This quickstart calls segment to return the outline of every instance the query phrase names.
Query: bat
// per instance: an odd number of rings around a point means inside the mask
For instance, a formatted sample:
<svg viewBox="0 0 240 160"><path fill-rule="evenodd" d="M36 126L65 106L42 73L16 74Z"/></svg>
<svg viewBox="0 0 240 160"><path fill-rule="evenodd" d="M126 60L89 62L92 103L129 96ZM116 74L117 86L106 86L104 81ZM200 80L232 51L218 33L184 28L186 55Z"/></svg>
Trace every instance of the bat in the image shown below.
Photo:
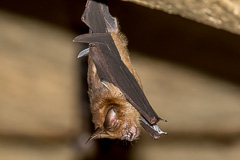
<svg viewBox="0 0 240 160"><path fill-rule="evenodd" d="M156 123L160 120L166 121L159 117L153 109L147 99L142 89L142 84L139 77L136 72L131 63L128 50L127 49L127 41L125 36L120 31L117 19L111 16L106 1L100 1L88 0L86 6L85 10L82 16L82 20L89 28L89 34L84 34L76 37L73 41L75 42L88 43L89 47L79 53L78 58L88 55L88 84L89 88L88 92L90 101L90 107L92 115L92 120L95 126L95 131L88 140L89 141L95 138L102 138L119 139L132 141L138 138L140 134L140 125L151 135L153 139L159 139L162 134L168 134L160 129Z"/></svg>

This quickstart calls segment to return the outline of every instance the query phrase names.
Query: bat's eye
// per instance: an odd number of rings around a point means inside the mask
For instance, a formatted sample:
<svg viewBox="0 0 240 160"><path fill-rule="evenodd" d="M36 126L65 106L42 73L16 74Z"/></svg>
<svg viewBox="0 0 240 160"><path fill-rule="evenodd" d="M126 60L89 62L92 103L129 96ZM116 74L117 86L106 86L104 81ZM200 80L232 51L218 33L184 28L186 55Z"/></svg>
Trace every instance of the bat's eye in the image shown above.
<svg viewBox="0 0 240 160"><path fill-rule="evenodd" d="M111 107L108 111L106 115L104 123L104 127L106 130L111 132L116 130L119 126L119 123L117 117L117 107L113 106L115 107Z"/></svg>

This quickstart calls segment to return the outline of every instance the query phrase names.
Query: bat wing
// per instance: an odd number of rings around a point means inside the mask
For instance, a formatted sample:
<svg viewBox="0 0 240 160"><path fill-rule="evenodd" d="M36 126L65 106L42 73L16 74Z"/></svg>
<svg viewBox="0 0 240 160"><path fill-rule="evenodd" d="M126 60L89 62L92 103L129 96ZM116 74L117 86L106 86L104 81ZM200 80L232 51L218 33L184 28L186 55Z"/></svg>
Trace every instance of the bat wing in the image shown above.
<svg viewBox="0 0 240 160"><path fill-rule="evenodd" d="M92 0L88 0L87 5L86 3L86 8L82 16L82 21L90 28L93 33L105 33L109 31L114 32L116 33L119 29L118 30L117 20L113 17L110 15L106 0L101 0L101 2Z"/></svg>
<svg viewBox="0 0 240 160"><path fill-rule="evenodd" d="M96 66L98 75L101 81L105 81L109 82L113 84L120 89L126 98L139 112L150 124L154 124L158 122L160 118L158 116L152 108L142 90L138 83L134 77L126 66L121 59L120 55L110 34L108 33L94 33L90 34L81 35L75 38L74 41L79 42L86 43L90 43L90 53L93 61Z"/></svg>

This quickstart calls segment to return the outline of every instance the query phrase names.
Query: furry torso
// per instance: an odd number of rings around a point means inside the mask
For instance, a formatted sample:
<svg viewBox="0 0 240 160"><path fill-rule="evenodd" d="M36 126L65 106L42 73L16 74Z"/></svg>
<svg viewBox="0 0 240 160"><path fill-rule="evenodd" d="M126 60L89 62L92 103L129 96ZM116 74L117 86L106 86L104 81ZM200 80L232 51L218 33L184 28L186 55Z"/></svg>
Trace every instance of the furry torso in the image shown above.
<svg viewBox="0 0 240 160"><path fill-rule="evenodd" d="M110 83L104 82L108 87L104 86L100 80L98 76L96 67L91 58L91 53L89 53L88 66L89 64L88 73L88 78L89 92L88 90L90 100L92 116L93 116L92 120L95 125L95 128L100 128L104 130L104 134L99 135L98 138L126 139L131 141L135 139L139 136L140 132L140 123L139 125L140 116L139 112L128 102L121 91L117 87ZM141 83L139 78L132 66L130 60L128 52L126 47L127 43L124 36L120 33L110 33L115 43L120 54L122 60L129 70L133 75L138 82L141 87ZM117 129L113 131L109 131L104 128L104 123L108 110L113 106L117 106L117 120L120 125Z"/></svg>

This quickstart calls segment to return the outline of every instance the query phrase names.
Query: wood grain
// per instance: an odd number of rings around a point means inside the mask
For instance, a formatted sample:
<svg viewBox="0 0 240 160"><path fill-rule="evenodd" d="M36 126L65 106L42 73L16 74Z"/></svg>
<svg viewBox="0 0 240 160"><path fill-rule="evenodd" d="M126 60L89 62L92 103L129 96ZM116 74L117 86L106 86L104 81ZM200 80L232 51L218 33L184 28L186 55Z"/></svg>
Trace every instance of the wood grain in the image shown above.
<svg viewBox="0 0 240 160"><path fill-rule="evenodd" d="M150 8L155 9L161 10L170 14L174 14L179 15L188 19L194 20L194 21L206 24L216 28L223 29L236 34L240 34L240 2L237 0L122 0L136 3Z"/></svg>

